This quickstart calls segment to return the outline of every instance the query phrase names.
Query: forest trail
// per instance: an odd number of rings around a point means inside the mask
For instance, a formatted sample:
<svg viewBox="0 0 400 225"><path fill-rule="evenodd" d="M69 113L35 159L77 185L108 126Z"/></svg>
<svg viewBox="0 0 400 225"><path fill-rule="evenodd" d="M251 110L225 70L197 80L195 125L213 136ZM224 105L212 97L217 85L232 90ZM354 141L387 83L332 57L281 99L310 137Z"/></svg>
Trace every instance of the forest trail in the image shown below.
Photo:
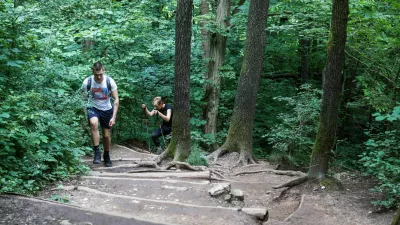
<svg viewBox="0 0 400 225"><path fill-rule="evenodd" d="M272 225L340 225L360 224L365 225L390 224L394 213L375 213L369 203L370 199L365 184L355 181L344 185L344 189L340 191L329 191L328 188L304 186L288 190L271 188L294 178L288 176L271 174L267 172L238 175L234 173L249 171L258 171L275 167L265 162L260 164L243 167L234 167L239 155L233 153L220 158L217 164L209 167L225 177L225 181L212 179L209 170L195 171L173 168L167 171L158 171L153 168L137 167L138 162L149 162L155 155L142 153L116 144L112 149L113 167L107 168L102 165L93 165L91 156L82 158L93 170L87 176L75 177L40 193L38 198L27 198L20 196L0 196L0 224L56 224L67 225L72 224L83 225L112 224L116 225L127 224L149 224L208 225L212 224L225 225L251 225L255 224ZM227 193L218 197L210 197L209 190L221 183L230 185L231 189L242 190L245 199L240 200L240 195L227 201ZM47 200L56 196L68 203L66 204ZM263 216L268 209L269 219Z"/></svg>

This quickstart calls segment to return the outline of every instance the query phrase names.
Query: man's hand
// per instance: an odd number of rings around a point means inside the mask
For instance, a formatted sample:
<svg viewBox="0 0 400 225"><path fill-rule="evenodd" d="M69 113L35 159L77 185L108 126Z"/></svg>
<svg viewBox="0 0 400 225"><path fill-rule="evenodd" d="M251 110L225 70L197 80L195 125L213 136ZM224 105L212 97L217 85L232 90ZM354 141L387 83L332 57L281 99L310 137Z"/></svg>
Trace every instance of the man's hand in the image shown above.
<svg viewBox="0 0 400 225"><path fill-rule="evenodd" d="M111 118L109 122L109 126L112 127L114 124L115 126L115 118Z"/></svg>
<svg viewBox="0 0 400 225"><path fill-rule="evenodd" d="M142 104L142 109L146 109L146 104Z"/></svg>

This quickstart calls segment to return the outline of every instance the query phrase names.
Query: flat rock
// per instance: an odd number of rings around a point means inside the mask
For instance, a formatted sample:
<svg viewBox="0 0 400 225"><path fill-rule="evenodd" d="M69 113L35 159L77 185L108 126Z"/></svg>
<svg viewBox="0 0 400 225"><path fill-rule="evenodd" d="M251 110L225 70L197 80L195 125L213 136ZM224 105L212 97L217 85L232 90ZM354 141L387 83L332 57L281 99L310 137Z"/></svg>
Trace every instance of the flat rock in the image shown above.
<svg viewBox="0 0 400 225"><path fill-rule="evenodd" d="M220 196L221 195L225 193L228 193L231 189L231 184L229 183L217 183L219 184L215 184L209 191L209 194L214 197Z"/></svg>

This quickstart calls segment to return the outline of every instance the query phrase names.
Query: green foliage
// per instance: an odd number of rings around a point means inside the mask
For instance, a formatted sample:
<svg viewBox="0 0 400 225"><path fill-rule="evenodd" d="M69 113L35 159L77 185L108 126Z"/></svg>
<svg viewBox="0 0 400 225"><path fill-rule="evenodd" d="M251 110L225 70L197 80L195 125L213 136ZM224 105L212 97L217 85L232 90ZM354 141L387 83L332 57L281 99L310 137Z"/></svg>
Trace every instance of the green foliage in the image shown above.
<svg viewBox="0 0 400 225"><path fill-rule="evenodd" d="M191 152L187 160L187 161L190 165L197 166L208 166L208 162L206 158L205 159L205 154L203 153L198 145L193 145L191 148Z"/></svg>
<svg viewBox="0 0 400 225"><path fill-rule="evenodd" d="M392 113L384 115L378 113L374 114L376 122L386 126L392 127L388 130L380 132L368 131L367 135L371 138L365 142L366 150L361 156L360 163L362 163L365 175L370 175L375 177L381 182L372 190L386 194L386 199L373 202L376 205L381 205L388 208L395 206L400 199L400 141L400 107L398 106L393 109Z"/></svg>
<svg viewBox="0 0 400 225"><path fill-rule="evenodd" d="M281 121L280 125L274 126L269 133L264 136L272 146L274 153L279 154L284 161L295 166L307 166L309 162L309 158L316 133L318 123L321 99L320 101L321 90L313 89L311 85L306 84L302 86L296 96L290 97L276 97L275 100L286 102L286 104L292 108L291 110L285 113L280 113L278 117Z"/></svg>
<svg viewBox="0 0 400 225"><path fill-rule="evenodd" d="M89 151L90 138L84 131L87 126L82 109L79 89L84 78L91 75L90 67L93 62L100 60L106 65L106 73L116 79L120 100L120 106L116 125L112 133L112 142L122 142L131 138L148 143L151 133L162 123L159 118L144 118L140 106L144 102L150 107L153 96L163 96L169 104L173 104L174 77L175 47L174 42L176 1L109 1L91 0L17 1L18 7L13 0L0 1L0 135L0 191L35 192L46 182L64 178L71 174L84 172L87 168L79 163L79 157ZM399 3L395 0L376 1L364 0L350 3L351 10L346 51L345 83L343 87L344 103L341 107L338 140L334 155L334 163L342 168L359 169L359 165L366 163L370 175L379 177L386 186L380 187L392 200L381 204L390 205L396 193L395 181L391 177L396 171L397 162L392 160L395 150L386 146L397 143L398 120L396 110L390 111L398 102L400 28ZM312 145L314 140L319 108L319 92L308 87L296 94L298 79L269 79L271 75L289 74L297 77L300 65L299 40L310 39L309 60L309 83L321 85L321 72L325 65L325 47L329 29L331 0L274 1L270 3L267 31L267 44L254 124L254 155L278 161L284 160L293 165L307 166ZM249 1L238 7L234 0L231 9L236 12L228 17L230 26L225 31L215 26L215 1L209 14L200 16L200 1L195 1L194 12L191 63L191 133L194 145L223 143L227 134L235 98L238 78L240 74L246 35ZM200 22L206 22L206 30L222 32L228 38L224 65L220 69L221 85L217 135L204 135L202 131L204 100L204 75L208 70L203 55ZM202 154L198 147L193 147L194 163L202 165ZM367 138L368 150L359 162L359 155L366 149L361 145ZM377 121L371 125L370 112L381 112L375 116ZM364 128L372 130L367 135L363 133Z"/></svg>
<svg viewBox="0 0 400 225"><path fill-rule="evenodd" d="M28 92L15 96L11 95L5 100L0 108L2 112L0 116L2 118L0 122L0 148L4 150L0 152L0 163L2 166L0 170L1 179L0 192L11 191L24 192L33 192L38 190L44 183L67 178L69 174L81 173L87 170L86 166L81 165L79 157L85 154L84 149L78 145L79 139L76 130L76 125L63 123L55 114L43 108L46 103L39 93Z"/></svg>

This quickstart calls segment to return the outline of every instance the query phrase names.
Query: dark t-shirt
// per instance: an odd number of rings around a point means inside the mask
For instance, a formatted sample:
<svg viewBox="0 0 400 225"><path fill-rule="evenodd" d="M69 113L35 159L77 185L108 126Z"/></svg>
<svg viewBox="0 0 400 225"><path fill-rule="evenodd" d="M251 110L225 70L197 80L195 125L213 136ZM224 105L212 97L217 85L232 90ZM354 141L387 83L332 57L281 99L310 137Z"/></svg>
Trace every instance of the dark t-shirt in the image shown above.
<svg viewBox="0 0 400 225"><path fill-rule="evenodd" d="M164 125L171 128L172 126L172 125L173 109L171 105L167 104L165 104L165 107L163 109L159 110L163 115L167 116L167 110L170 109L171 109L171 116L169 121L167 122L163 120L162 126L163 125Z"/></svg>

